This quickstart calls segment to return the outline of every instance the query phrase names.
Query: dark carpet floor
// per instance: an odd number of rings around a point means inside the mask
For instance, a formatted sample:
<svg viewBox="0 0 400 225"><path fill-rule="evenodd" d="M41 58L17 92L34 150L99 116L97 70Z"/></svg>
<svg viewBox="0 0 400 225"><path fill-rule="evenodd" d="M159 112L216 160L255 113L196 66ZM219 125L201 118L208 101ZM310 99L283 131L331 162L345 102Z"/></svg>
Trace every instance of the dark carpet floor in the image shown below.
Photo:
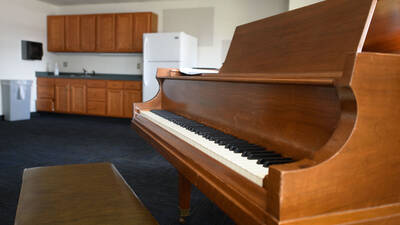
<svg viewBox="0 0 400 225"><path fill-rule="evenodd" d="M130 121L126 119L49 114L40 114L27 121L9 122L0 120L0 225L13 225L20 188L23 169L31 167L98 162L110 162L114 164L129 184L161 225L169 225L178 224L177 191L177 171L164 159L130 127ZM201 192L194 188L192 195L192 215L188 218L187 225L226 225L234 223L219 208L204 196Z"/></svg>

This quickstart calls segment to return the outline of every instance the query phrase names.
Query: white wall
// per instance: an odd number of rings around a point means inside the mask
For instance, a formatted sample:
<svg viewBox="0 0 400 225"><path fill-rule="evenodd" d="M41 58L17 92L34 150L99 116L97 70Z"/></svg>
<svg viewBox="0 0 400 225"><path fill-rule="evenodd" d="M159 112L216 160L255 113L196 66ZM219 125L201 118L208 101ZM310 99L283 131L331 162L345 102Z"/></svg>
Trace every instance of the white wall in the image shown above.
<svg viewBox="0 0 400 225"><path fill-rule="evenodd" d="M291 10L302 7L312 4L323 1L324 0L289 0L289 10Z"/></svg>
<svg viewBox="0 0 400 225"><path fill-rule="evenodd" d="M44 45L44 49L46 49L46 15L57 12L58 8L48 4L32 0L1 0L0 5L0 28L1 32L0 37L0 79L28 79L35 80L35 71L43 71L46 69L46 65L48 58L47 52L45 52L42 61L27 61L21 59L21 40L26 40L42 42ZM35 111L36 85L32 86L31 111ZM2 115L1 93L0 91L0 115Z"/></svg>
<svg viewBox="0 0 400 225"><path fill-rule="evenodd" d="M199 62L197 66L214 67L220 67L224 59L224 53L227 48L227 44L232 37L236 26L287 11L289 4L289 0L213 0L159 1L128 3L98 4L58 7L34 0L0 0L0 28L2 32L0 36L0 79L31 79L35 81L35 71L53 71L55 62L59 62L60 72L80 72L83 66L89 71L94 70L99 73L139 74L142 70L137 68L137 63L142 63L142 56L135 54L125 54L48 53L46 43L46 16L52 14L72 14L151 11L158 14L159 31L163 32L163 9L176 9L210 7L214 7L213 45L200 47L198 55ZM21 60L21 49L20 44L21 40L28 40L42 42L45 51L42 61L29 61ZM36 85L32 86L32 111L35 111ZM69 63L67 69L62 66L63 60ZM2 115L1 102L0 103L0 115Z"/></svg>
<svg viewBox="0 0 400 225"><path fill-rule="evenodd" d="M201 8L199 7L214 7L214 11L213 46L203 46L199 48L198 57L198 66L211 67L220 67L224 59L223 50L228 40L232 38L235 27L239 25L287 11L289 2L286 0L194 0L179 1L159 1L110 4L81 5L77 6L63 6L60 10L60 14L104 13L117 12L126 12L149 11L158 14L158 28L159 32L163 32L163 10L168 9ZM68 61L68 68L60 68L60 71L79 72L82 67L86 67L90 70L95 70L101 73L105 72L104 68L104 63L106 58L92 54L83 55L58 53L54 55L54 60L59 62ZM109 64L108 71L115 73L125 73L129 74L136 73L140 73L141 70L136 69L136 64L142 62L141 56L119 56L119 61L129 61L131 66L122 68L115 61ZM86 66L86 63L91 65Z"/></svg>
<svg viewBox="0 0 400 225"><path fill-rule="evenodd" d="M142 62L142 54L129 54L123 53L119 54L107 53L50 53L49 61L48 66L48 71L54 71L54 67L56 62L58 63L59 69L62 72L82 72L83 67L90 73L93 69L98 73L125 74L141 74L142 72L141 68ZM63 62L67 62L67 67L64 67ZM137 63L141 64L139 68L137 68Z"/></svg>

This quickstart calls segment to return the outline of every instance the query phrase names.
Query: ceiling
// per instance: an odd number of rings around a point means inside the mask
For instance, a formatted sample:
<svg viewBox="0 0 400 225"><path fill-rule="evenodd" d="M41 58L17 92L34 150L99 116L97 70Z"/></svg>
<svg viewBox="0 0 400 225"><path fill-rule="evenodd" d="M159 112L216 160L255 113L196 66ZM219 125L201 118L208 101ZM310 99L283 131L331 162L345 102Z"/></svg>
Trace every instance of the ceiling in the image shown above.
<svg viewBox="0 0 400 225"><path fill-rule="evenodd" d="M141 2L160 1L169 1L167 0L37 0L40 1L48 3L55 5L61 6L68 5L74 5L93 4L114 3L131 2Z"/></svg>

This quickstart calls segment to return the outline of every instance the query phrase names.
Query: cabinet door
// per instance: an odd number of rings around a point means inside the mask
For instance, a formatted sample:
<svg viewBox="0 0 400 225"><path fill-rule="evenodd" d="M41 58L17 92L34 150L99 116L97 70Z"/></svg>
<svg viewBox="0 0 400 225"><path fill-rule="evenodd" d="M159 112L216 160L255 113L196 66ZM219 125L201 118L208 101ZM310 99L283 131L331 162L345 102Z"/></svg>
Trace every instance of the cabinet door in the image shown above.
<svg viewBox="0 0 400 225"><path fill-rule="evenodd" d="M55 82L55 111L58 112L63 112L65 113L70 112L70 98L69 87L69 83L67 79L57 79Z"/></svg>
<svg viewBox="0 0 400 225"><path fill-rule="evenodd" d="M64 51L65 49L65 45L64 40L65 42L64 35L65 34L64 27L65 17L63 16L48 16L47 19L47 41L48 51Z"/></svg>
<svg viewBox="0 0 400 225"><path fill-rule="evenodd" d="M101 116L105 116L106 114L106 103L104 102L88 101L88 105L87 110L88 108L88 114L92 115Z"/></svg>
<svg viewBox="0 0 400 225"><path fill-rule="evenodd" d="M82 113L80 114L86 113L86 86L84 80L71 80L70 83L70 90L71 98L70 96L71 102L71 112L74 113Z"/></svg>
<svg viewBox="0 0 400 225"><path fill-rule="evenodd" d="M133 116L133 103L136 103L141 102L141 92L139 91L128 90L124 90L124 117L132 118Z"/></svg>
<svg viewBox="0 0 400 225"><path fill-rule="evenodd" d="M52 99L37 99L36 102L36 110L39 111L51 112L54 111L54 103Z"/></svg>
<svg viewBox="0 0 400 225"><path fill-rule="evenodd" d="M133 23L133 27L134 25L133 32L134 36L133 43L133 47L135 52L142 52L143 50L143 33L147 33L156 32L157 30L157 20L156 15L155 15L151 13L136 13L134 14Z"/></svg>
<svg viewBox="0 0 400 225"><path fill-rule="evenodd" d="M54 97L54 86L39 85L38 83L37 88L37 98L40 99L53 99Z"/></svg>
<svg viewBox="0 0 400 225"><path fill-rule="evenodd" d="M102 88L87 88L87 97L88 101L105 101L106 99L106 89Z"/></svg>
<svg viewBox="0 0 400 225"><path fill-rule="evenodd" d="M87 106L87 110L88 114L93 115L105 116L106 114L106 103L104 102L92 101L88 101Z"/></svg>
<svg viewBox="0 0 400 225"><path fill-rule="evenodd" d="M96 46L96 50L100 52L103 52L114 51L115 47L115 14L105 14L101 15L97 15L97 22L96 20L97 25Z"/></svg>
<svg viewBox="0 0 400 225"><path fill-rule="evenodd" d="M45 111L50 112L54 111L54 79L48 78L37 78L37 91L36 110L39 111Z"/></svg>
<svg viewBox="0 0 400 225"><path fill-rule="evenodd" d="M72 16L65 16L65 50L75 52L80 50L80 24L79 19L80 19L78 15L74 15Z"/></svg>
<svg viewBox="0 0 400 225"><path fill-rule="evenodd" d="M96 49L96 16L94 15L84 15L80 16L80 50L86 52L94 52Z"/></svg>
<svg viewBox="0 0 400 225"><path fill-rule="evenodd" d="M109 89L108 91L107 89L107 114L108 116L123 117L123 110L124 112L123 105L123 90L119 90L117 89L113 90Z"/></svg>
<svg viewBox="0 0 400 225"><path fill-rule="evenodd" d="M133 18L132 20L133 14L116 14L116 28L115 26L116 34L116 50L122 52L128 52L133 51Z"/></svg>

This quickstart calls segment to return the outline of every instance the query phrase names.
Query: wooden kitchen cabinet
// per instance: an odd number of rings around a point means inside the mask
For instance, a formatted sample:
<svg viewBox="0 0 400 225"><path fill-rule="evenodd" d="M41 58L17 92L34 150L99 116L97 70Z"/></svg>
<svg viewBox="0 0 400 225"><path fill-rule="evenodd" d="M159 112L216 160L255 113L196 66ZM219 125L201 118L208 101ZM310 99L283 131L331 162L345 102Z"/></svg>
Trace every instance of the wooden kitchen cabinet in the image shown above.
<svg viewBox="0 0 400 225"><path fill-rule="evenodd" d="M102 15L97 15L96 20L96 51L101 52L105 52L114 51L115 49L115 14L100 14Z"/></svg>
<svg viewBox="0 0 400 225"><path fill-rule="evenodd" d="M81 15L80 18L80 47L80 51L85 52L94 52L96 49L96 16L94 15Z"/></svg>
<svg viewBox="0 0 400 225"><path fill-rule="evenodd" d="M119 117L123 117L124 113L124 109L123 104L124 104L123 99L123 90L117 89L108 89L107 92L107 114L108 116Z"/></svg>
<svg viewBox="0 0 400 225"><path fill-rule="evenodd" d="M52 78L37 78L37 102L36 100L37 111L55 112L66 113L118 117L132 118L133 107L133 103L137 102L141 102L142 96L142 81L136 81L101 80Z"/></svg>
<svg viewBox="0 0 400 225"><path fill-rule="evenodd" d="M106 103L104 102L93 101L89 101L87 104L87 106L88 114L90 115L105 116L106 114Z"/></svg>
<svg viewBox="0 0 400 225"><path fill-rule="evenodd" d="M37 91L36 110L39 111L43 111L50 112L54 111L54 79L48 78L37 78Z"/></svg>
<svg viewBox="0 0 400 225"><path fill-rule="evenodd" d="M157 20L157 15L156 15L152 13L135 13L133 18L134 22L133 35L134 33L133 40L133 51L136 52L142 52L143 50L143 35L144 33L148 33L157 32L157 25L158 27Z"/></svg>
<svg viewBox="0 0 400 225"><path fill-rule="evenodd" d="M142 101L142 82L138 81L126 81L123 83L124 87L124 117L128 118L132 118L133 116L133 103L140 102Z"/></svg>
<svg viewBox="0 0 400 225"><path fill-rule="evenodd" d="M68 79L55 79L55 112L59 112L66 113L70 112L70 96L69 83Z"/></svg>
<svg viewBox="0 0 400 225"><path fill-rule="evenodd" d="M106 114L106 87L107 85L105 80L87 80L86 87L87 85L87 113L90 115L94 115L105 116Z"/></svg>
<svg viewBox="0 0 400 225"><path fill-rule="evenodd" d="M133 14L127 13L125 14L116 14L115 37L115 43L116 51L129 52L133 51Z"/></svg>
<svg viewBox="0 0 400 225"><path fill-rule="evenodd" d="M86 87L85 80L77 79L74 79L70 80L70 86L71 112L74 113L85 114L86 112Z"/></svg>
<svg viewBox="0 0 400 225"><path fill-rule="evenodd" d="M138 13L97 14L89 15L74 15L52 16L48 16L47 22L48 36L48 51L55 52L142 52L143 48L143 33L157 32L157 15L150 12L142 12Z"/></svg>
<svg viewBox="0 0 400 225"><path fill-rule="evenodd" d="M47 19L47 43L48 51L56 51L54 52L61 51L65 51L65 31L64 33L65 25L65 16L48 16Z"/></svg>
<svg viewBox="0 0 400 225"><path fill-rule="evenodd" d="M135 90L124 90L124 117L131 118L133 118L133 103L141 102L142 100L141 91Z"/></svg>
<svg viewBox="0 0 400 225"><path fill-rule="evenodd" d="M65 50L71 52L81 51L80 50L80 16L76 15L73 15L69 16L65 16Z"/></svg>

